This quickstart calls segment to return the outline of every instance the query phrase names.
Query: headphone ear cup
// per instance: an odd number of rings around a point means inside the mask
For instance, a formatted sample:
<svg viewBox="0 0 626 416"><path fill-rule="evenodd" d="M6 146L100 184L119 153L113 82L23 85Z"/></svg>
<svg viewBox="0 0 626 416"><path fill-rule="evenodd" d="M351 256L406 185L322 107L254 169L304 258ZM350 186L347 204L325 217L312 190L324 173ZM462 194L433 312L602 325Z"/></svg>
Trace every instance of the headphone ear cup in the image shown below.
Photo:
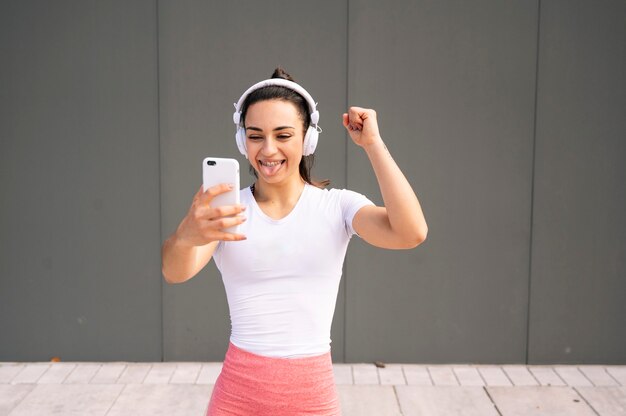
<svg viewBox="0 0 626 416"><path fill-rule="evenodd" d="M241 154L248 158L247 153L246 142L245 129L239 126L238 126L236 130L236 136L235 134L236 142L237 146Z"/></svg>
<svg viewBox="0 0 626 416"><path fill-rule="evenodd" d="M306 156L313 154L316 148L318 140L319 133L316 127L312 126L308 127L306 134L304 138L303 147L303 155Z"/></svg>

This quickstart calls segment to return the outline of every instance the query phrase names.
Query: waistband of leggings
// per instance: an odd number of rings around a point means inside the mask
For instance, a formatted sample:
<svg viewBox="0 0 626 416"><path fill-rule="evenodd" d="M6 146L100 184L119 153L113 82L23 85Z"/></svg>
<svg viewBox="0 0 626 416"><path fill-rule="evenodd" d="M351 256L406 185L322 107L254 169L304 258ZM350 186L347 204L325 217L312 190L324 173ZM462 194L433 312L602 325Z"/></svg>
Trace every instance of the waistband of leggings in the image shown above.
<svg viewBox="0 0 626 416"><path fill-rule="evenodd" d="M246 358L251 360L260 362L261 361L269 363L280 364L315 365L326 365L330 362L332 366L331 354L330 350L324 353L312 356L296 357L292 358L274 357L260 355L243 349L237 346L230 341L228 346L227 356L236 356L239 358Z"/></svg>

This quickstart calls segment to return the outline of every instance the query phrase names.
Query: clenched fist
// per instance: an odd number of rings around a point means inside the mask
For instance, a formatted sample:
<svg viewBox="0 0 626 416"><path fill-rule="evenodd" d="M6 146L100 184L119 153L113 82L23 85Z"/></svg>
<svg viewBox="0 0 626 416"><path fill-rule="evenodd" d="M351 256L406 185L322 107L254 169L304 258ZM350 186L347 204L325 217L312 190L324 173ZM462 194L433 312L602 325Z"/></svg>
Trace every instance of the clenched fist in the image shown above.
<svg viewBox="0 0 626 416"><path fill-rule="evenodd" d="M377 142L381 140L376 116L376 112L372 109L367 109L359 107L350 107L347 113L343 113L343 124L353 141L359 146L364 147Z"/></svg>

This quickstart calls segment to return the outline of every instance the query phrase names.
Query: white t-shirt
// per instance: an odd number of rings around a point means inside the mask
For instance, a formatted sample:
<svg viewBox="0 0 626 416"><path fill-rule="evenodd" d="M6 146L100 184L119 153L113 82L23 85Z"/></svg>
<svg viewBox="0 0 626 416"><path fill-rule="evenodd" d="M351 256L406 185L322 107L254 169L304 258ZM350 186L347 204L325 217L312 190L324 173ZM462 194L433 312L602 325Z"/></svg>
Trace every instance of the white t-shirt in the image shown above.
<svg viewBox="0 0 626 416"><path fill-rule="evenodd" d="M364 195L348 190L325 190L306 184L298 202L287 216L278 220L268 217L257 204L249 188L240 190L241 203L247 206L245 213L247 220L239 228L248 240L233 242L219 242L213 257L222 275L229 306L232 330L230 340L236 346L256 354L273 357L291 358L321 354L330 350L330 332L343 263L349 240L354 233L351 220L361 207L373 204Z"/></svg>

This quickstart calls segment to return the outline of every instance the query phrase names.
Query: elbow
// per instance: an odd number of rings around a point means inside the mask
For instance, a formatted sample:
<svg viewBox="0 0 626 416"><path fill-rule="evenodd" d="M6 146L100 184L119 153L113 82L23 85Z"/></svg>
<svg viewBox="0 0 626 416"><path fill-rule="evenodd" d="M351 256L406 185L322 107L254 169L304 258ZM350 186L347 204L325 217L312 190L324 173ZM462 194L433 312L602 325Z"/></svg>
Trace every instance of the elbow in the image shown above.
<svg viewBox="0 0 626 416"><path fill-rule="evenodd" d="M426 239L427 238L428 230L427 226L426 225L422 231L419 236L420 238L419 244L423 243Z"/></svg>
<svg viewBox="0 0 626 416"><path fill-rule="evenodd" d="M162 268L162 275L164 279L165 282L171 285L181 283L181 280L178 280L176 279L167 272L165 268Z"/></svg>
<svg viewBox="0 0 626 416"><path fill-rule="evenodd" d="M164 256L162 252L161 269L161 273L163 278L166 283L171 284L174 282L171 279L171 277L166 269L165 265Z"/></svg>
<svg viewBox="0 0 626 416"><path fill-rule="evenodd" d="M169 284L173 284L174 283L170 278L164 269L162 269L162 275L163 277L165 282Z"/></svg>
<svg viewBox="0 0 626 416"><path fill-rule="evenodd" d="M427 239L428 229L426 228L422 229L424 230L420 229L413 232L404 240L401 248L406 249L411 249L416 247L423 243Z"/></svg>

